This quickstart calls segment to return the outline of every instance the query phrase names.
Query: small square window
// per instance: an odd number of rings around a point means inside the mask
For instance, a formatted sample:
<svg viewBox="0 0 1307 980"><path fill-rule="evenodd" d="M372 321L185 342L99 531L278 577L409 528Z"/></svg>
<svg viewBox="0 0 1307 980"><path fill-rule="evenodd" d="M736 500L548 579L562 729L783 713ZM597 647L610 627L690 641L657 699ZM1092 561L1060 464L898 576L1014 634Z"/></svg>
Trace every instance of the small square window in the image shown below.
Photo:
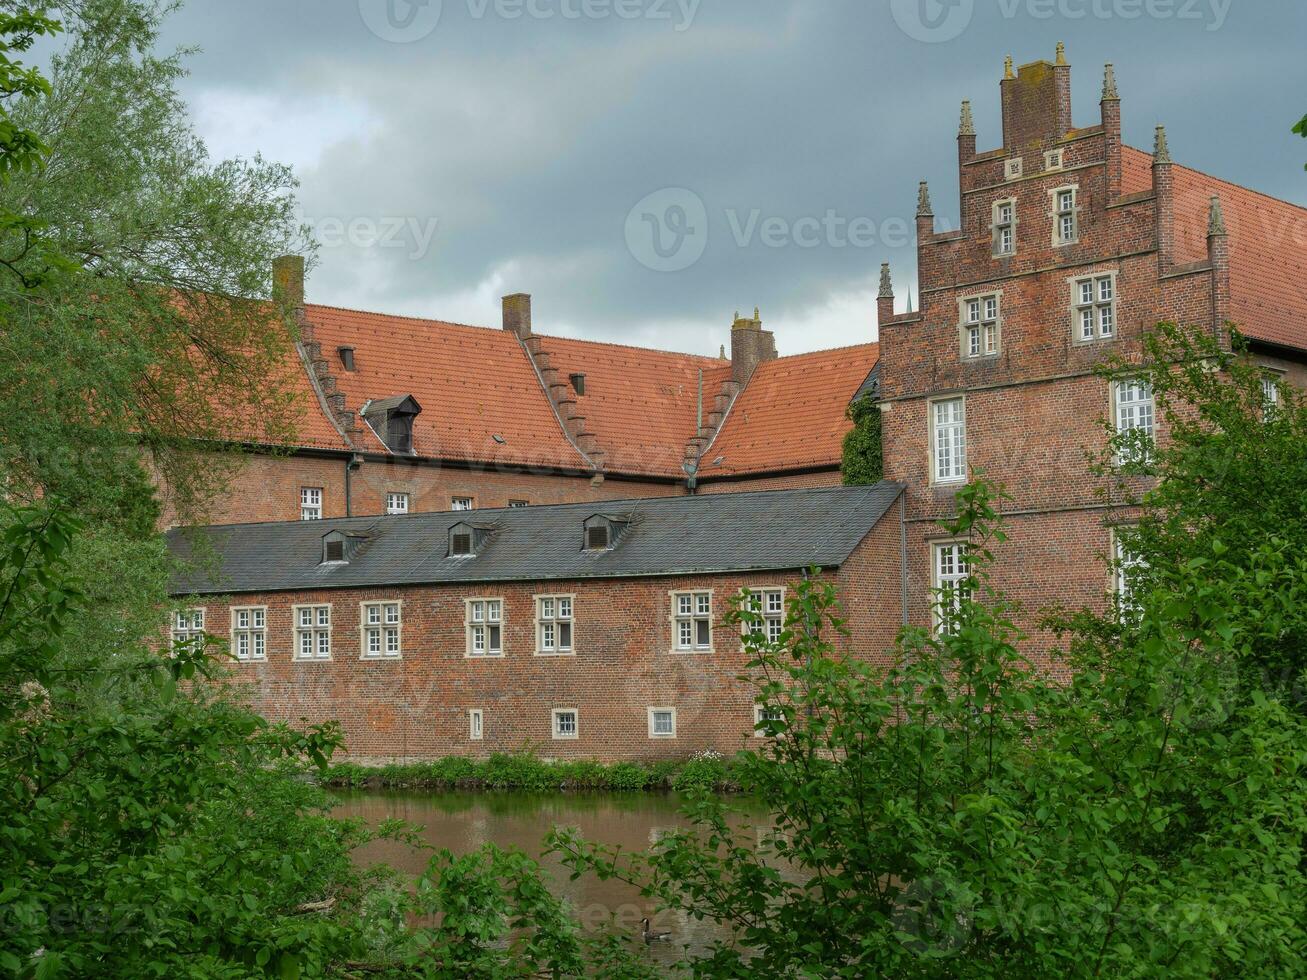
<svg viewBox="0 0 1307 980"><path fill-rule="evenodd" d="M508 502L508 508L522 508L527 507L530 505L528 500L520 499L510 499Z"/></svg>
<svg viewBox="0 0 1307 980"><path fill-rule="evenodd" d="M1023 158L1015 158L1005 161L1005 175L1006 179L1011 180L1019 178L1023 176Z"/></svg>
<svg viewBox="0 0 1307 980"><path fill-rule="evenodd" d="M649 738L676 738L676 711L672 708L648 708Z"/></svg>
<svg viewBox="0 0 1307 980"><path fill-rule="evenodd" d="M769 734L767 730L768 726L782 724L786 721L783 710L777 706L754 704L754 733L756 737L765 737Z"/></svg>
<svg viewBox="0 0 1307 980"><path fill-rule="evenodd" d="M1045 155L1045 170L1059 170L1063 168L1064 164L1064 151L1061 149L1047 151Z"/></svg>
<svg viewBox="0 0 1307 980"><path fill-rule="evenodd" d="M552 724L553 738L557 740L564 740L577 739L579 730L578 713L575 709L553 709L552 714Z"/></svg>

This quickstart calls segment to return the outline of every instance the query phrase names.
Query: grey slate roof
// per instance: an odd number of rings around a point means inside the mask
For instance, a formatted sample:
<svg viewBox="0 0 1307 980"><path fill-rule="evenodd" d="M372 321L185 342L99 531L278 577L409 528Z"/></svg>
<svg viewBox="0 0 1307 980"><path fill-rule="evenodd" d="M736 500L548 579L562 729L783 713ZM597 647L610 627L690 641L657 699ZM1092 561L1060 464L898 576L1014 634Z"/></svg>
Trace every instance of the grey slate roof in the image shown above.
<svg viewBox="0 0 1307 980"><path fill-rule="evenodd" d="M199 537L211 544L220 568L178 572L171 587L174 594L235 593L393 585L631 577L839 567L897 499L903 485L885 482L873 486L823 488L652 498L519 508L314 521L215 526L168 531L169 550L186 566ZM613 549L598 553L582 551L583 521L597 514L631 521ZM493 528L481 552L474 557L447 558L448 529L463 522ZM322 538L333 530L367 536L347 564L322 564Z"/></svg>

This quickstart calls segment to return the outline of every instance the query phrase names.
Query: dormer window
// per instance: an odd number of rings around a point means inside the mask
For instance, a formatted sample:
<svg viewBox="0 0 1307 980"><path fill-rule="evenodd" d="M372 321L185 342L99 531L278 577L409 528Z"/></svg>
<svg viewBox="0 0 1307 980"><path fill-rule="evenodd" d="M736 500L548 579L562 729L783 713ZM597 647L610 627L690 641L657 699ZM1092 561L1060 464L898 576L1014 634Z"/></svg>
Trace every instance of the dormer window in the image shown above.
<svg viewBox="0 0 1307 980"><path fill-rule="evenodd" d="M380 400L370 401L363 406L362 417L391 452L399 454L409 454L413 452L413 421L422 411L421 407L411 395L402 395Z"/></svg>
<svg viewBox="0 0 1307 980"><path fill-rule="evenodd" d="M343 532L333 531L323 536L322 564L347 562L346 536Z"/></svg>
<svg viewBox="0 0 1307 980"><path fill-rule="evenodd" d="M462 522L449 529L448 556L452 558L474 557L482 552L493 528L489 526L481 526Z"/></svg>
<svg viewBox="0 0 1307 980"><path fill-rule="evenodd" d="M604 515L593 515L584 522L583 551L598 552L609 550L615 546L628 526L629 520L623 517Z"/></svg>

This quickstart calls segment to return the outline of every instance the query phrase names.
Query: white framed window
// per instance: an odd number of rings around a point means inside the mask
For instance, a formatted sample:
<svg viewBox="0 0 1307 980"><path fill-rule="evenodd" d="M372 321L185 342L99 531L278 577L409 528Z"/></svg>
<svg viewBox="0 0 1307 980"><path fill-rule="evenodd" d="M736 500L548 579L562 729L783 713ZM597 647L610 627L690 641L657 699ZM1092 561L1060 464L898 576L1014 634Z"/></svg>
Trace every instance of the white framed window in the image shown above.
<svg viewBox="0 0 1307 980"><path fill-rule="evenodd" d="M1114 424L1119 435L1126 435L1133 432L1140 432L1150 443L1155 434L1155 409L1152 389L1148 381L1143 379L1128 379L1113 382ZM1118 457L1118 462L1136 461L1122 452Z"/></svg>
<svg viewBox="0 0 1307 980"><path fill-rule="evenodd" d="M470 511L474 509L475 503L474 498L470 497L457 496L451 498L451 510L456 511Z"/></svg>
<svg viewBox="0 0 1307 980"><path fill-rule="evenodd" d="M1113 587L1121 610L1132 610L1136 608L1136 592L1138 585L1138 574L1146 566L1141 557L1130 551L1120 535L1115 530L1112 534L1112 567Z"/></svg>
<svg viewBox="0 0 1307 980"><path fill-rule="evenodd" d="M407 514L409 510L410 497L408 493L404 492L390 492L386 493L385 513L390 516Z"/></svg>
<svg viewBox="0 0 1307 980"><path fill-rule="evenodd" d="M232 650L237 660L244 661L261 661L266 659L266 625L267 609L261 605L251 607L234 607L231 611L232 637Z"/></svg>
<svg viewBox="0 0 1307 980"><path fill-rule="evenodd" d="M530 506L529 501L524 499L510 499L508 502L508 508L524 508Z"/></svg>
<svg viewBox="0 0 1307 980"><path fill-rule="evenodd" d="M1059 149L1050 150L1045 153L1045 170L1061 170L1064 166L1064 150Z"/></svg>
<svg viewBox="0 0 1307 980"><path fill-rule="evenodd" d="M1010 256L1016 253L1016 199L1008 199L995 202L993 212L993 246L995 256Z"/></svg>
<svg viewBox="0 0 1307 980"><path fill-rule="evenodd" d="M648 712L648 723L649 739L673 739L677 737L676 717L677 713L675 708L665 707L649 707Z"/></svg>
<svg viewBox="0 0 1307 980"><path fill-rule="evenodd" d="M1116 333L1116 295L1115 274L1109 273L1074 279L1071 281L1075 339L1081 343L1113 338Z"/></svg>
<svg viewBox="0 0 1307 980"><path fill-rule="evenodd" d="M1005 161L1004 175L1006 180L1011 180L1017 179L1023 176L1023 158L1015 158Z"/></svg>
<svg viewBox="0 0 1307 980"><path fill-rule="evenodd" d="M300 491L301 513L301 520L305 521L322 520L322 505L323 489L316 487L302 487Z"/></svg>
<svg viewBox="0 0 1307 980"><path fill-rule="evenodd" d="M933 483L937 484L963 482L967 479L965 404L963 396L930 402L928 406L930 416Z"/></svg>
<svg viewBox="0 0 1307 980"><path fill-rule="evenodd" d="M754 704L754 731L755 737L767 737L767 733L759 727L766 722L779 723L785 720L784 712L780 707L770 705Z"/></svg>
<svg viewBox="0 0 1307 980"><path fill-rule="evenodd" d="M749 590L749 610L762 618L762 622L752 626L752 631L759 634L769 642L773 643L779 640L784 630L785 612L784 590L780 588ZM745 624L746 631L750 629L749 624Z"/></svg>
<svg viewBox="0 0 1307 980"><path fill-rule="evenodd" d="M536 596L537 629L537 655L563 655L573 653L574 597L569 595Z"/></svg>
<svg viewBox="0 0 1307 980"><path fill-rule="evenodd" d="M1268 411L1274 411L1280 403L1281 397L1281 391L1282 373L1267 368L1261 379L1261 385L1263 408Z"/></svg>
<svg viewBox="0 0 1307 980"><path fill-rule="evenodd" d="M1052 191L1054 224L1053 235L1053 242L1055 246L1071 244L1078 241L1078 210L1077 205L1078 191L1077 187L1064 187Z"/></svg>
<svg viewBox="0 0 1307 980"><path fill-rule="evenodd" d="M483 739L484 735L484 715L482 709L470 709L468 714L469 720L469 739L475 741L479 741Z"/></svg>
<svg viewBox="0 0 1307 980"><path fill-rule="evenodd" d="M291 608L295 624L295 646L294 659L302 661L327 660L331 659L331 605L296 605Z"/></svg>
<svg viewBox="0 0 1307 980"><path fill-rule="evenodd" d="M969 557L966 542L953 541L933 544L932 570L935 593L935 624L938 635L953 635L957 629L956 620L962 601L970 596L967 584L970 577Z"/></svg>
<svg viewBox="0 0 1307 980"><path fill-rule="evenodd" d="M466 656L472 658L499 657L503 655L503 600L496 598L467 599L465 603L466 617Z"/></svg>
<svg viewBox="0 0 1307 980"><path fill-rule="evenodd" d="M367 659L392 659L401 657L402 608L400 602L370 602L361 604L362 640L362 658Z"/></svg>
<svg viewBox="0 0 1307 980"><path fill-rule="evenodd" d="M674 649L678 651L712 651L712 593L708 591L671 593Z"/></svg>
<svg viewBox="0 0 1307 980"><path fill-rule="evenodd" d="M205 621L206 609L199 607L180 610L174 613L171 633L174 648L185 646L195 648L202 644L205 633Z"/></svg>
<svg viewBox="0 0 1307 980"><path fill-rule="evenodd" d="M579 729L579 720L578 711L574 708L556 708L551 711L552 723L552 737L556 740L573 740L578 737Z"/></svg>
<svg viewBox="0 0 1307 980"><path fill-rule="evenodd" d="M963 358L978 358L996 355L1000 347L1000 328L1001 294L963 298L960 302L962 322L961 329Z"/></svg>

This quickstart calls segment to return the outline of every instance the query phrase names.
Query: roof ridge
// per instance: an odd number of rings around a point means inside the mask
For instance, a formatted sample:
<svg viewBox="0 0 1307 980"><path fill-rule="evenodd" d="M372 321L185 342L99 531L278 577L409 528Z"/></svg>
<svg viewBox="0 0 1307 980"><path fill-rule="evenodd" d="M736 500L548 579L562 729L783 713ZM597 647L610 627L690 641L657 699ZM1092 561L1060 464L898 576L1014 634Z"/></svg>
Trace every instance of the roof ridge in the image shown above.
<svg viewBox="0 0 1307 980"><path fill-rule="evenodd" d="M329 304L315 303L305 303L306 310L320 309L396 319L428 324L483 331L498 334L502 332L498 328L409 315L337 306Z"/></svg>
<svg viewBox="0 0 1307 980"><path fill-rule="evenodd" d="M641 346L610 341L596 340L553 334L543 334L533 333L533 336L543 340L562 340L585 344L676 356L686 357L713 362L718 366L727 367L730 363L729 358L722 358L709 355L703 355L685 351L669 350L664 348Z"/></svg>

